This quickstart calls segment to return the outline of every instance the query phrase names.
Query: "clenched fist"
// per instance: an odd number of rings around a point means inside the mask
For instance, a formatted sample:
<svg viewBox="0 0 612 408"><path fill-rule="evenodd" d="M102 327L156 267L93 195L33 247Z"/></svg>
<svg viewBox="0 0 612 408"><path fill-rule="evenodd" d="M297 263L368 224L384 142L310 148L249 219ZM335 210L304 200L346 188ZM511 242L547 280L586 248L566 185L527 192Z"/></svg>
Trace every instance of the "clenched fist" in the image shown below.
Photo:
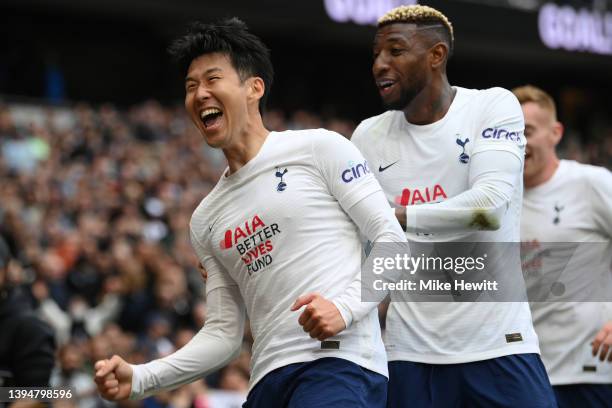
<svg viewBox="0 0 612 408"><path fill-rule="evenodd" d="M304 331L310 334L311 337L322 341L337 334L346 328L345 322L335 304L316 293L311 293L299 297L291 307L291 311L296 311L306 305L298 320Z"/></svg>
<svg viewBox="0 0 612 408"><path fill-rule="evenodd" d="M110 359L100 360L95 363L95 375L94 380L97 386L99 392L102 397L108 400L123 400L128 399L131 393L133 371L131 366L119 356L115 355Z"/></svg>

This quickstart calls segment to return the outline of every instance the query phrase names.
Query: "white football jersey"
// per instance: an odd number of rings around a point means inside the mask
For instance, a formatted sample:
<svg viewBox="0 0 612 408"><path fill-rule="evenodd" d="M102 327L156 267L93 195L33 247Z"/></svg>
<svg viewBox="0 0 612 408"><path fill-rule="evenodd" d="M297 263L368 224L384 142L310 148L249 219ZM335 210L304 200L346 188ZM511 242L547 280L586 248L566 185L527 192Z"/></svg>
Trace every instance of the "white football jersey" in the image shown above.
<svg viewBox="0 0 612 408"><path fill-rule="evenodd" d="M521 238L529 253L542 249L538 256L529 256L529 262L525 265L526 273L535 273L543 275L541 279L566 281L575 276L585 290L596 287L610 288L612 259L612 175L607 169L578 163L574 161L561 160L558 168L550 180L533 188L525 190L521 226ZM612 364L600 361L592 355L592 341L605 322L612 320L612 309L609 302L531 302L534 325L540 341L542 358L553 385L580 383L612 383ZM564 251L546 250L546 242L566 243L577 242L585 243L572 254L570 265Z"/></svg>
<svg viewBox="0 0 612 408"><path fill-rule="evenodd" d="M362 248L358 228L344 210L381 189L361 154L348 140L333 132L319 129L297 131L271 132L256 156L233 174L222 178L196 209L191 220L191 226L194 248L208 273L207 292L222 287L238 286L249 316L253 338L251 387L270 371L293 363L310 361L326 357L342 358L386 376L387 368L376 308L338 335L323 342L311 338L298 323L299 312L290 312L290 307L298 297L310 292L318 292L330 300L342 294L360 273Z"/></svg>
<svg viewBox="0 0 612 408"><path fill-rule="evenodd" d="M408 124L402 111L390 111L363 121L355 131L352 140L367 160L372 171L380 183L389 201L397 206L414 206L445 201L470 189L470 163L477 154L487 151L511 152L522 163L524 159L524 121L520 105L512 93L504 89L473 90L455 87L457 92L446 115L438 121L427 125ZM440 364L461 363L488 359L511 354L539 352L537 338L533 329L528 302L502 302L458 303L436 302L392 302L388 311L384 338L389 360L398 360ZM514 181L517 186L501 220L500 228L494 231L476 231L466 225L465 231L449 233L407 233L408 241L459 242L519 242L522 189L522 164ZM524 284L518 255L509 269L515 281Z"/></svg>

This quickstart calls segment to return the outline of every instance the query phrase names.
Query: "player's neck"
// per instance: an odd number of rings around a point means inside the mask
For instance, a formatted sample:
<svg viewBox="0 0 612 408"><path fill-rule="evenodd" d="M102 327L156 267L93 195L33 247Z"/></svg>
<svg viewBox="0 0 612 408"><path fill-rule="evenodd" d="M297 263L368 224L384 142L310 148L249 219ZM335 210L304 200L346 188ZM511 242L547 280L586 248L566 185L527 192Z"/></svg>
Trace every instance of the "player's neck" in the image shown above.
<svg viewBox="0 0 612 408"><path fill-rule="evenodd" d="M536 174L532 177L524 178L524 187L529 189L536 187L549 181L553 177L559 166L560 162L559 158L555 155L553 159L549 161L542 171Z"/></svg>
<svg viewBox="0 0 612 408"><path fill-rule="evenodd" d="M412 124L421 125L431 124L443 118L447 113L456 94L456 90L451 87L445 75L440 80L433 83L428 86L415 97L404 110L404 114L407 121Z"/></svg>
<svg viewBox="0 0 612 408"><path fill-rule="evenodd" d="M255 115L250 117L242 131L239 132L231 146L222 149L228 163L229 169L229 175L234 173L255 157L259 152L270 132L264 126L260 115Z"/></svg>

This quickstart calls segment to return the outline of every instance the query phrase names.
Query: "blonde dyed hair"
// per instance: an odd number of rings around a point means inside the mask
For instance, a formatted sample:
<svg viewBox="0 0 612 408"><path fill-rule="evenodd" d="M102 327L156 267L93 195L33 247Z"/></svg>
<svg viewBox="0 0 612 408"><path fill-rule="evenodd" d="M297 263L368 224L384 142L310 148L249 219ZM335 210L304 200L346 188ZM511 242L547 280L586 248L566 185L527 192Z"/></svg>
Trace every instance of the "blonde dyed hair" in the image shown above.
<svg viewBox="0 0 612 408"><path fill-rule="evenodd" d="M451 44L448 44L452 47L454 40L454 33L452 24L446 16L438 10L428 6L422 5L405 5L394 8L380 17L377 24L379 28L385 25L396 23L434 24L440 24L446 27L450 36Z"/></svg>
<svg viewBox="0 0 612 408"><path fill-rule="evenodd" d="M529 102L533 102L542 108L549 111L552 115L554 121L557 121L557 113L555 103L552 97L548 93L541 89L532 85L526 85L512 89L513 94L516 96L521 105Z"/></svg>

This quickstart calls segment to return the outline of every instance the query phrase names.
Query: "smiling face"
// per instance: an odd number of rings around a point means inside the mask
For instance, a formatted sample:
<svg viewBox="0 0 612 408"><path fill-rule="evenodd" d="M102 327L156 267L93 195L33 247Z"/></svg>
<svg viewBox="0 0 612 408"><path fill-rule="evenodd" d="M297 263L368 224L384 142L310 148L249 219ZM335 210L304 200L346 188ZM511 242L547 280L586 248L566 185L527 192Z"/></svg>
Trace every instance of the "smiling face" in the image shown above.
<svg viewBox="0 0 612 408"><path fill-rule="evenodd" d="M191 119L205 139L208 145L217 148L227 148L231 146L235 139L246 127L249 111L249 86L251 78L242 81L239 75L226 54L218 53L213 53L200 56L194 59L189 66L185 82L186 93L185 100L185 107Z"/></svg>
<svg viewBox="0 0 612 408"><path fill-rule="evenodd" d="M561 124L555 120L553 113L534 102L527 102L522 105L525 122L525 135L527 140L524 170L524 176L527 185L530 179L536 178L556 161L555 147L559 142L562 136L563 128Z"/></svg>
<svg viewBox="0 0 612 408"><path fill-rule="evenodd" d="M381 27L376 34L373 50L374 60L372 70L375 81L383 102L388 109L402 110L426 87L431 77L428 62L428 56L429 46L420 33L416 24L404 23L397 23Z"/></svg>

